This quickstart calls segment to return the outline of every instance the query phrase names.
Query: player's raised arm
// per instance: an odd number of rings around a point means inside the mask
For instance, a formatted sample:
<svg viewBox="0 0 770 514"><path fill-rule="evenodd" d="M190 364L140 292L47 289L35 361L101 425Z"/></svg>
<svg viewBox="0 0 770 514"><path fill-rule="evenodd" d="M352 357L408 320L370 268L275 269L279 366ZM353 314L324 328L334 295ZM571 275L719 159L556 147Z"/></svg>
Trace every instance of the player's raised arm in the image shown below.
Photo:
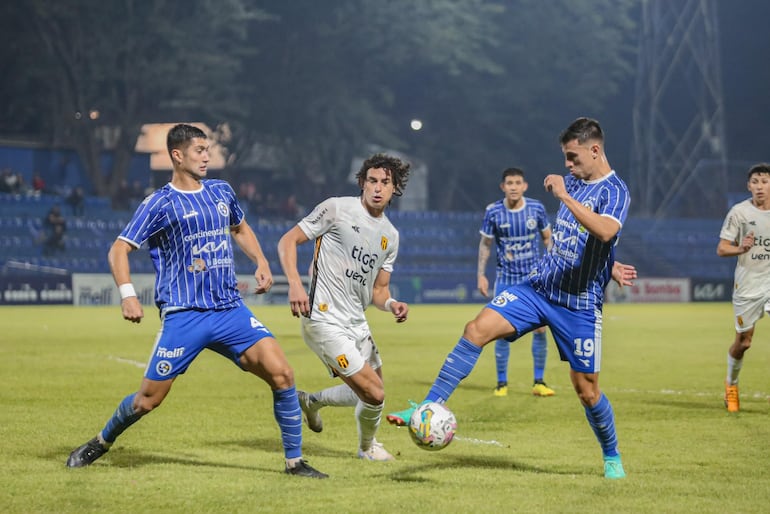
<svg viewBox="0 0 770 514"><path fill-rule="evenodd" d="M116 239L108 253L108 262L115 282L119 289L121 297L121 308L124 319L128 320L135 323L139 323L143 317L143 309L131 282L128 254L136 248L123 239Z"/></svg>

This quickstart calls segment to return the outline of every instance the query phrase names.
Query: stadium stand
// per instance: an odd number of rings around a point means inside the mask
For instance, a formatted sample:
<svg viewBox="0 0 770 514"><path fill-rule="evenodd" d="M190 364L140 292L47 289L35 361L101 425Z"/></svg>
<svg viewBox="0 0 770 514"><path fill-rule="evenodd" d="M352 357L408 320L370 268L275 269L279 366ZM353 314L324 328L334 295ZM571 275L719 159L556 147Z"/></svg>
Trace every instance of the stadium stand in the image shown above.
<svg viewBox="0 0 770 514"><path fill-rule="evenodd" d="M108 198L86 197L85 216L75 218L61 197L50 195L31 196L0 194L0 264L10 261L63 269L75 273L109 273L106 255L110 246L129 219L133 211L112 211ZM683 277L713 279L731 279L735 263L731 259L720 259L715 252L722 219L680 219L656 220L632 218L628 220L623 230L617 254L618 260L635 264L641 277ZM401 278L418 277L423 279L460 281L475 280L480 220L479 212L413 212L391 211L388 215L401 234L401 247L396 271ZM50 208L59 203L67 221L66 252L52 256L44 256L42 252L42 220ZM280 236L294 224L297 220L258 218L249 214L250 222L257 233L274 273L279 271L276 246ZM131 254L132 271L138 273L153 273L152 264L146 253L140 251ZM253 266L240 251L236 251L236 269L247 274ZM313 250L312 245L299 246L300 265L309 265Z"/></svg>

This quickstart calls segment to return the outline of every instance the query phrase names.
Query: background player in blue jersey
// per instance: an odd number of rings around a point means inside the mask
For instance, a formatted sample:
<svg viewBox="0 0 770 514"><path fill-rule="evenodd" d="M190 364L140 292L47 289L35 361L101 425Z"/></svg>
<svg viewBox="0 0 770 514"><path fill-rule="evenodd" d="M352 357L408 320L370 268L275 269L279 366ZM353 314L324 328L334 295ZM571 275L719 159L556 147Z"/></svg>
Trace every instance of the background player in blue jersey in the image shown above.
<svg viewBox="0 0 770 514"><path fill-rule="evenodd" d="M67 461L67 467L82 467L92 463L106 452L122 432L162 403L176 378L184 372L203 349L213 350L265 381L273 391L274 416L280 428L285 457L285 473L322 479L328 476L311 467L302 459L301 412L294 384L293 371L273 335L247 308L239 295L234 268L232 239L256 265L257 294L269 291L273 281L269 266L257 238L247 222L231 186L225 180L205 180L209 158L209 145L205 133L193 126L180 124L170 129L167 138L167 147L173 163L172 181L145 198L111 248L107 257L121 296L121 308L124 319L138 324L145 314L131 283L128 254L147 242L156 272L155 301L160 311L161 326L139 390L125 397L97 436L73 451Z"/></svg>
<svg viewBox="0 0 770 514"><path fill-rule="evenodd" d="M500 188L505 197L487 206L482 224L478 256L478 291L487 298L489 286L485 271L494 241L496 249L496 264L495 295L515 284L524 281L540 257L538 238L542 239L545 250L551 247L551 229L544 206L540 201L523 196L528 187L523 170L516 168L507 168L502 173ZM534 375L532 394L545 397L554 395L554 391L545 384L544 375L547 353L546 328L542 327L533 331L532 348ZM495 396L506 396L508 389L507 374L511 343L504 339L498 339L495 344L495 356L497 376L497 385L493 392Z"/></svg>
<svg viewBox="0 0 770 514"><path fill-rule="evenodd" d="M424 401L445 402L474 367L484 345L501 337L513 340L543 325L550 328L562 359L569 362L572 384L584 408L586 417L600 444L604 460L604 476L613 480L625 477L619 452L612 406L598 385L601 360L603 291L611 277L626 286L636 274L634 269L615 263L614 251L622 225L626 218L630 200L627 187L610 166L605 155L603 133L598 122L588 118L578 118L560 135L560 142L569 176L548 175L543 184L561 203L553 228L553 247L537 263L528 281L510 287L494 298L473 320L466 324L463 335L445 361ZM396 425L407 424L415 405L407 409L389 414L387 420Z"/></svg>

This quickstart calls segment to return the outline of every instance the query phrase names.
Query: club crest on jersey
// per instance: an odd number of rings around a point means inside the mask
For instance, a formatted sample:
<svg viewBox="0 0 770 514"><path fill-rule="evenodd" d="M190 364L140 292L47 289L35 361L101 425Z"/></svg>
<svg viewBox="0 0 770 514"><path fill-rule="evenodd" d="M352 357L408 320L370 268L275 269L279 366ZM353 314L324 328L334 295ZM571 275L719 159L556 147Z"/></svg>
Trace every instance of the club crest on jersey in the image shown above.
<svg viewBox="0 0 770 514"><path fill-rule="evenodd" d="M318 307L319 311L322 312L327 312L329 307L328 304L324 303L320 303Z"/></svg>
<svg viewBox="0 0 770 514"><path fill-rule="evenodd" d="M187 267L188 272L195 273L199 273L207 270L206 262L203 259L197 258L193 260L192 264Z"/></svg>
<svg viewBox="0 0 770 514"><path fill-rule="evenodd" d="M388 246L388 239L384 236L382 236L381 241L381 246L382 250L386 250Z"/></svg>
<svg viewBox="0 0 770 514"><path fill-rule="evenodd" d="M345 369L349 366L349 362L345 354L340 354L342 355L339 355L335 358L337 362L341 369Z"/></svg>
<svg viewBox="0 0 770 514"><path fill-rule="evenodd" d="M227 217L229 216L230 212L228 205L224 202L220 200L217 204L217 210L222 216Z"/></svg>
<svg viewBox="0 0 770 514"><path fill-rule="evenodd" d="M528 218L526 221L526 225L527 229L532 230L534 230L537 226L537 221L533 218Z"/></svg>

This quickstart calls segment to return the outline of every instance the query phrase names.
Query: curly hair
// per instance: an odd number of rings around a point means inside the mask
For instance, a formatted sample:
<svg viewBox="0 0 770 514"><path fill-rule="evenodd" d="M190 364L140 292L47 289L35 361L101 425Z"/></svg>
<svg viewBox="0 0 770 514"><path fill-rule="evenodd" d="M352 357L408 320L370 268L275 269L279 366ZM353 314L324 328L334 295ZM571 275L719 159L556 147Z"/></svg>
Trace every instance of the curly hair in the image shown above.
<svg viewBox="0 0 770 514"><path fill-rule="evenodd" d="M379 153L373 155L364 161L356 176L359 185L362 189L368 170L381 168L390 172L394 187L394 196L401 196L408 180L411 165L395 157L385 154Z"/></svg>

